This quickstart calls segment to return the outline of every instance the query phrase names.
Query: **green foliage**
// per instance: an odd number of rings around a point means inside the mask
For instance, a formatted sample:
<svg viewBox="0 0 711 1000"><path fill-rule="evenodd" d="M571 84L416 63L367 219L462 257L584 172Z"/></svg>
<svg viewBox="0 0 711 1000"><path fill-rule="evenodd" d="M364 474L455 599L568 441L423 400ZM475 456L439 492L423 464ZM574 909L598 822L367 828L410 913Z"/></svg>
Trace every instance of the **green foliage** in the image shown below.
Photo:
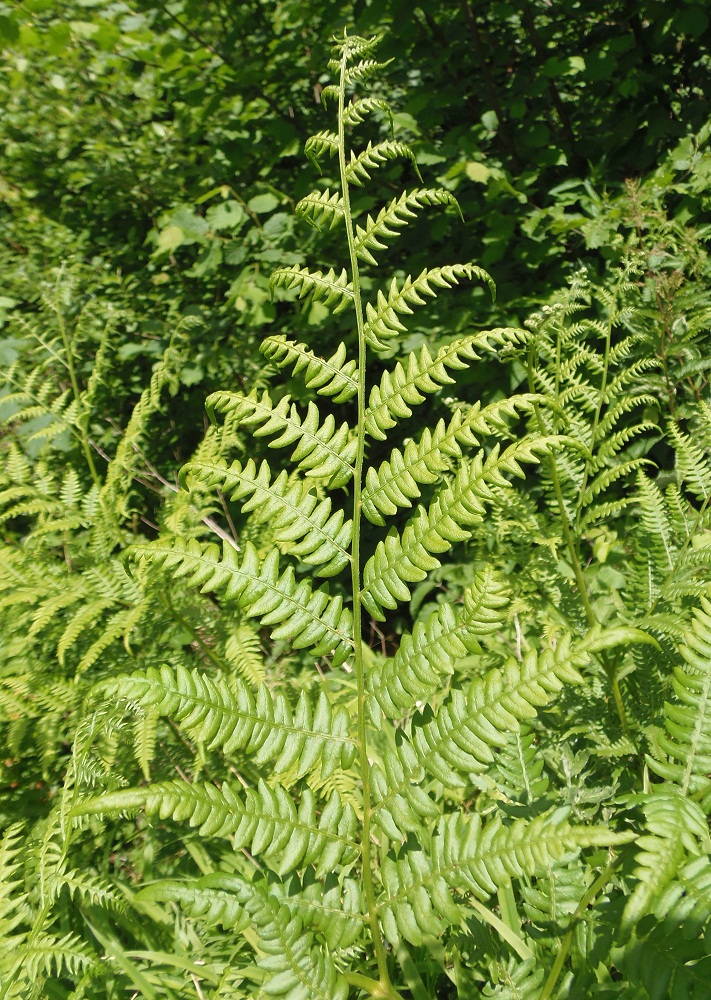
<svg viewBox="0 0 711 1000"><path fill-rule="evenodd" d="M139 97L161 107L161 88L185 87L171 125L151 118L152 132L171 146L209 126L216 154L181 178L156 169L128 228L148 239L153 290L176 281L173 305L160 315L151 350L128 340L152 309L145 279L91 278L79 252L57 273L34 258L13 278L24 299L1 346L8 363L1 401L0 501L5 547L1 600L0 717L5 748L0 856L1 996L144 997L375 997L702 997L709 987L708 695L711 412L704 359L706 259L697 237L660 210L644 185L617 195L602 219L578 221L589 248L605 230L610 266L600 283L590 267L553 295L542 283L519 296L548 299L524 324L482 329L471 320L494 281L478 263L429 264L421 221L432 207L443 243L470 182L491 178L491 203L517 194L505 166L472 159L469 134L437 186L414 188L396 164L432 166L454 138L425 139L411 101L394 115L379 80L386 62L372 59L379 39L338 32L331 84L317 91L337 125L306 140L305 153L324 173L311 193L292 162L306 103L288 90L311 65L311 55L292 60L294 29L310 17L294 4L221 12L186 2L125 17L114 35L108 8L67 28L40 4L0 20L15 60L23 48L61 56L78 37L91 54L66 71L124 81L115 64L130 51ZM551 12L494 5L483 14L460 6L491 106L472 133L489 155L537 165L521 183L533 196L553 179L541 144L513 129L496 97L499 52L485 57L483 27L494 19L540 61L545 36L570 44L583 21L577 8L564 28ZM615 45L620 12L610 4L588 57L547 58L531 101L551 100L568 152L586 149L584 124L565 120L569 95L594 95L593 121L610 122L620 103L595 87ZM96 215L112 225L153 153L141 117L135 164L111 145L117 180ZM235 364L226 360L227 314L217 307L213 350L194 300L203 295L236 307L240 332L259 332L261 360L249 339ZM221 172L230 156L256 162L256 121L269 152L243 198ZM403 34L443 32L459 52L456 16L423 6ZM222 17L229 40L245 46L244 76L199 34ZM60 148L98 169L104 125L81 155L71 144L81 124L70 112ZM562 200L525 217L529 236L561 223ZM690 206L704 201L703 171L676 188L672 169L666 184ZM677 54L704 33L694 6L672 21L683 34ZM510 243L519 265L526 252L504 227L486 244L485 265ZM267 83L238 90L260 60L251 38L269 50ZM291 216L277 211L294 190L306 235L293 245ZM423 118L438 133L430 90L413 80ZM189 401L196 384L214 425L203 429ZM700 41L688 63L690 93L706 55ZM629 31L668 30L655 9ZM24 226L53 231L15 199ZM241 131L222 126L224 102L230 101ZM133 355L148 364L126 384L126 363ZM539 263L565 251L547 237ZM340 239L341 259L330 264L327 240ZM187 99L199 69L201 94ZM377 18L402 13L388 2Z"/></svg>

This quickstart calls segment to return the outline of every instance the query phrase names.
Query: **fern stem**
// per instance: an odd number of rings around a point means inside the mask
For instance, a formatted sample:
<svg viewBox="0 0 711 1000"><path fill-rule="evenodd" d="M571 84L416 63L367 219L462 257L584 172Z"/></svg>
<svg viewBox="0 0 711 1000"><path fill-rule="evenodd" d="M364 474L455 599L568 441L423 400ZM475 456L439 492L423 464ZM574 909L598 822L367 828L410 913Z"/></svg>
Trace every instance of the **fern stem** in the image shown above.
<svg viewBox="0 0 711 1000"><path fill-rule="evenodd" d="M364 329L364 318L360 290L359 266L355 246L355 238L350 209L346 162L344 113L345 107L345 76L348 58L348 48L344 43L341 60L338 101L338 150L341 190L353 288L353 298L358 340L357 445L353 483L353 499L351 563L353 614L354 667L357 686L357 738L363 797L362 864L363 887L380 979L380 995L376 991L372 996L396 997L390 982L386 953L377 916L377 904L372 870L370 765L367 750L365 668L362 646L362 605L360 552L361 502L365 441L366 345Z"/></svg>
<svg viewBox="0 0 711 1000"><path fill-rule="evenodd" d="M621 863L621 856L611 860L603 872L584 894L571 918L568 931L562 941L549 976L540 995L539 1000L549 1000L553 993L572 943L576 924L582 917L589 906L600 892L604 889L614 871Z"/></svg>

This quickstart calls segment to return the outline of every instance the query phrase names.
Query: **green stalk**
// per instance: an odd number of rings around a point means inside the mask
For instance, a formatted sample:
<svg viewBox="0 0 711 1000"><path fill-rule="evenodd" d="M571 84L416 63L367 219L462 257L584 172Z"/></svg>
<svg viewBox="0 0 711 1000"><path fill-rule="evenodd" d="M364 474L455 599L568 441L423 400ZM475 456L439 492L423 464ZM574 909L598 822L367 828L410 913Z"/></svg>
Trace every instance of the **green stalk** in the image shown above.
<svg viewBox="0 0 711 1000"><path fill-rule="evenodd" d="M359 266L355 249L355 240L350 208L346 166L344 113L345 97L345 75L347 64L347 50L344 45L341 62L338 103L338 149L341 189L353 287L353 297L358 339L357 447L353 485L353 528L351 552L351 569L353 612L354 667L357 686L357 738L363 794L362 862L364 891L368 917L380 978L380 995L384 997L397 997L390 982L386 953L377 916L377 904L372 870L370 765L368 760L365 706L365 668L362 647L362 607L360 549L361 501L365 440L366 349L363 310L360 293Z"/></svg>
<svg viewBox="0 0 711 1000"><path fill-rule="evenodd" d="M607 884L612 874L622 861L619 857L610 862L604 871L582 897L571 919L568 930L558 950L557 956L548 978L538 1000L549 1000L555 988L572 943L576 924L581 919L588 907Z"/></svg>

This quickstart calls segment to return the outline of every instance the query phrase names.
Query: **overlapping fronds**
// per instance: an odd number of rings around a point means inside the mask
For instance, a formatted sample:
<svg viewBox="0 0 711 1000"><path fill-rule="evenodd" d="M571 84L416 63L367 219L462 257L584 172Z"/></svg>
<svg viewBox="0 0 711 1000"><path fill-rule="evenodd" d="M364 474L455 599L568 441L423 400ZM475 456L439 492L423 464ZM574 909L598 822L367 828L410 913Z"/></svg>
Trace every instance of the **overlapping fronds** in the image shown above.
<svg viewBox="0 0 711 1000"><path fill-rule="evenodd" d="M654 908L655 917L660 921L665 920L684 927L685 935L690 938L701 932L711 919L711 861L708 855L704 854L690 860L677 870L675 878L657 899Z"/></svg>
<svg viewBox="0 0 711 1000"><path fill-rule="evenodd" d="M317 357L306 345L287 340L285 335L280 334L265 338L261 345L261 352L280 369L291 365L293 375L302 375L307 388L315 390L318 394L332 397L335 403L345 402L356 394L358 385L357 364L356 360L348 360L346 346L341 343L334 354L327 360Z"/></svg>
<svg viewBox="0 0 711 1000"><path fill-rule="evenodd" d="M626 903L621 925L622 933L628 934L675 878L682 865L688 858L709 853L710 844L706 816L697 804L670 787L649 796L638 796L634 801L641 804L645 817L645 834L636 838L637 848L635 873L636 883Z"/></svg>
<svg viewBox="0 0 711 1000"><path fill-rule="evenodd" d="M229 466L223 460L217 463L191 462L180 471L183 482L198 482L207 489L218 486L234 500L242 502L242 509L253 514L256 523L269 523L274 531L273 541L282 545L289 553L316 567L316 572L323 576L335 575L348 564L352 527L352 519L345 520L343 509L332 511L332 501L328 496L320 500L309 483L289 476L284 469L272 482L268 463L264 460L259 467L250 459L244 466L236 460Z"/></svg>
<svg viewBox="0 0 711 1000"><path fill-rule="evenodd" d="M449 422L439 420L433 430L425 428L419 440L407 442L403 451L392 449L390 459L382 463L378 469L371 467L366 470L366 480L362 495L363 514L374 524L385 524L384 516L395 514L399 507L412 507L412 500L421 496L420 485L432 485L463 455L462 447L479 445L482 437L497 433L508 434L507 418L515 418L520 413L529 412L540 397L533 395L516 395L482 407L479 401L468 409L458 408Z"/></svg>
<svg viewBox="0 0 711 1000"><path fill-rule="evenodd" d="M468 303L452 319L407 331L416 310L465 281L495 287L477 263L403 268L383 280L375 259L426 207L459 208L449 186L390 192L357 191L379 167L416 156L386 128L394 116L380 97L345 96L383 66L372 58L376 40L343 35L323 98L338 97L339 121L306 140L306 155L329 175L295 207L297 215L325 230L343 221L340 265L330 266L324 235L318 236L319 270L292 252L270 280L279 306L248 321L266 330L255 382L211 394L209 415L221 415L172 484L172 461L187 445L170 432L147 458L149 419L178 388L187 345L176 333L117 446L121 421L103 426L94 412L110 352L105 332L87 389L78 374L69 393L54 359L30 375L18 364L1 404L0 521L9 539L0 582L0 727L0 810L8 822L28 801L38 816L29 836L11 826L0 843L0 993L9 997L134 992L171 996L189 992L295 1000L481 995L534 1000L610 993L704 1000L711 877L706 811L711 803L711 514L711 423L702 358L671 359L672 325L651 351L632 302L650 268L628 261L610 290L576 273L569 292L519 328L480 329ZM287 229L281 215L263 227L271 249L254 257L255 268L271 258ZM282 332L289 308L315 338ZM326 311L340 315L337 334L318 332ZM372 135L352 144L350 131L368 119ZM671 383L671 368L692 378L682 392ZM681 940L676 958L661 932ZM213 381L213 354L200 368Z"/></svg>
<svg viewBox="0 0 711 1000"><path fill-rule="evenodd" d="M267 891L262 883L256 884L226 873L216 873L191 882L162 882L141 891L141 898L147 901L177 901L185 913L210 924L218 923L227 928L239 931L249 927L256 933L260 954L256 966L265 976L260 992L269 996L280 996L290 1000L312 997L322 1000L347 1000L349 990L347 982L339 973L327 949L315 943L313 931L307 926L291 900L285 900Z"/></svg>
<svg viewBox="0 0 711 1000"><path fill-rule="evenodd" d="M414 311L412 307L426 305L427 301L423 296L434 298L444 289L450 289L464 279L471 280L478 279L486 282L493 296L495 292L495 284L489 274L480 267L472 263L464 263L429 269L425 268L414 280L409 276L400 284L396 278L392 279L387 297L380 289L377 294L376 305L366 302L366 320L364 332L367 342L377 350L384 349L386 340L400 335L406 328L399 318L400 315L411 315Z"/></svg>
<svg viewBox="0 0 711 1000"><path fill-rule="evenodd" d="M261 684L255 692L250 684L237 677L211 676L201 671L163 666L106 682L95 690L93 697L104 702L125 703L128 710L152 711L156 716L172 718L185 734L210 750L219 749L228 757L240 751L252 756L258 766L270 762L272 773L279 774L294 770L297 778L320 768L321 777L329 777L337 768L350 768L355 755L355 743L350 732L350 717L344 706L333 708L324 692L319 695L314 706L304 691L293 708L284 692L270 690L266 684Z"/></svg>
<svg viewBox="0 0 711 1000"><path fill-rule="evenodd" d="M510 327L486 331L460 338L440 349L433 358L425 344L418 352L411 352L403 363L399 361L391 372L384 372L378 385L374 385L371 390L365 417L365 429L370 436L379 440L385 440L387 430L395 426L397 422L412 415L412 406L423 402L427 396L423 394L437 392L444 384L452 384L455 380L448 374L447 369L459 370L467 368L470 362L478 359L477 349L493 351L505 345L518 342L523 332Z"/></svg>
<svg viewBox="0 0 711 1000"><path fill-rule="evenodd" d="M551 439L531 437L523 439L501 452L497 445L485 458L483 451L472 459L462 461L451 483L447 483L439 490L428 509L419 506L401 534L392 529L385 540L379 543L374 554L364 567L364 581L363 604L376 620L384 619L383 609L396 607L399 602L410 599L409 583L422 581L428 572L442 564L435 554L447 551L453 543L466 540L471 536L470 527L479 523L492 496L491 485L508 486L503 472L523 476L519 461L537 463L552 445Z"/></svg>
<svg viewBox="0 0 711 1000"><path fill-rule="evenodd" d="M378 668L371 668L368 677L368 686L372 697L387 716L393 719L401 718L417 705L425 702L440 686L443 680L453 673L459 659L480 648L478 638L496 631L504 619L508 602L508 587L495 571L487 567L464 592L462 607L456 608L445 602L425 621L418 621L411 632L403 633L397 653ZM378 711L371 705L371 713Z"/></svg>
<svg viewBox="0 0 711 1000"><path fill-rule="evenodd" d="M426 819L436 813L436 806L421 786L425 774L441 781L449 788L466 787L465 775L484 774L496 760L496 750L506 747L509 734L518 732L521 723L535 718L538 710L551 702L567 684L579 684L582 679L578 670L587 662L587 654L572 646L569 637L554 650L530 651L522 662L512 659L471 682L467 691L453 689L445 703L434 713L429 706L413 717L401 732L396 751L385 758L382 766L375 764L372 770L375 821L391 839L400 840L404 833L418 831Z"/></svg>
<svg viewBox="0 0 711 1000"><path fill-rule="evenodd" d="M650 768L657 774L678 786L683 795L690 795L702 801L709 800L711 793L711 676L711 601L701 598L701 608L694 609L694 619L684 635L684 641L679 648L686 665L675 667L672 682L675 697L665 705L665 732L657 734L654 743L655 755L647 757Z"/></svg>
<svg viewBox="0 0 711 1000"><path fill-rule="evenodd" d="M147 561L165 567L177 578L184 578L203 592L222 591L227 599L236 600L246 617L258 618L262 624L271 628L273 637L288 640L296 649L311 648L316 656L331 655L334 665L339 665L349 656L352 646L352 616L350 610L344 608L342 595L330 596L323 588L313 590L307 580L297 581L292 565L279 573L279 552L273 548L262 562L253 543L247 543L240 557L233 545L225 543L222 552L214 542L205 546L193 539L175 538L172 543L163 541L135 547L134 551Z"/></svg>
<svg viewBox="0 0 711 1000"><path fill-rule="evenodd" d="M629 842L634 834L615 833L605 826L591 827L569 825L565 808L529 821L520 818L507 826L498 815L483 825L481 817L453 814L441 819L427 854L418 846L406 844L396 857L387 856L382 873L385 892L377 904L386 936L394 945L402 938L416 945L422 943L424 935L440 935L442 923L458 920L459 910L450 897L452 889L468 892L484 901L513 878L521 878L547 869L571 851L592 846L612 846Z"/></svg>
<svg viewBox="0 0 711 1000"><path fill-rule="evenodd" d="M337 426L333 414L328 414L322 422L318 410L314 402L309 402L306 417L302 417L288 395L274 405L267 391L253 390L248 396L227 392L212 393L205 404L212 419L216 413L228 415L241 426L249 429L255 437L277 437L268 443L271 448L285 448L296 445L290 459L308 476L327 480L330 488L345 486L353 476L353 464L357 443L350 427L344 422Z"/></svg>

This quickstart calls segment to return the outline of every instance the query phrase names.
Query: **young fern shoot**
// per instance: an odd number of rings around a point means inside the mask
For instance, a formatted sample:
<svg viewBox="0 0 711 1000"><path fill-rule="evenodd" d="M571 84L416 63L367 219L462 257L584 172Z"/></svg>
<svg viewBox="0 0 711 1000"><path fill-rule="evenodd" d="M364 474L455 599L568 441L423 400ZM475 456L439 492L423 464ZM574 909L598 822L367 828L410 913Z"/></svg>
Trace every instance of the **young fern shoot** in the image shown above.
<svg viewBox="0 0 711 1000"><path fill-rule="evenodd" d="M343 36L330 67L339 80L323 94L337 100L337 130L320 132L305 144L309 159L338 158L339 191L315 191L297 204L296 213L318 226L340 230L345 236L347 266L322 272L292 265L276 271L271 284L320 300L334 312L352 310L357 336L357 359L341 344L329 358L282 336L265 338L263 351L276 367L300 376L318 398L303 411L289 396L223 391L210 396L207 409L276 449L288 449L293 472L272 473L269 462L192 461L182 472L186 487L217 488L273 531L266 555L248 540L238 549L168 535L134 549L135 557L180 577L314 660L327 659L332 682L313 697L304 690L296 703L266 682L167 665L105 682L94 697L158 719L167 718L206 752L258 769L259 778L246 788L239 782L167 781L76 799L74 816L131 810L197 827L203 837L225 838L233 851L223 870L197 878L160 882L141 890L144 900L175 902L193 918L239 931L248 928L257 956L251 969L260 997L337 1000L365 995L395 1000L412 986L406 947L441 938L462 920L467 897L496 922L484 905L492 895L588 846L613 848L632 839L628 832L569 823L567 809L551 809L511 821L503 811L469 812L440 789L464 790L473 776L480 776L566 685L578 683L591 654L614 641L608 636L562 637L554 649L533 650L484 670L464 688L448 685L457 659L478 648L478 639L496 631L506 614L507 588L495 570L482 569L456 608L447 604L403 637L399 653L366 671L362 618L381 620L398 607L456 543L469 540L497 490L513 490L510 477L522 475L521 462L536 463L555 446L556 436L534 433L483 449L483 439L508 436L508 421L532 412L543 398L532 392L462 409L393 447L386 462L366 468L366 443L390 439L419 406L484 353L526 342L525 332L506 328L466 334L435 350L413 350L369 385L369 353L392 355L414 309L465 279L492 282L473 262L428 268L365 301L362 277L417 213L430 206L458 207L452 193L436 187L404 191L374 216L355 220L349 192L395 156L415 161L405 144L387 140L354 152L347 135L375 112L390 111L381 99L347 97L384 68L371 57L378 39ZM365 521L382 534L370 559L364 559L362 538ZM355 776L355 800L344 794L335 777L346 772ZM354 420L338 422L330 404L355 406ZM414 508L401 531L387 520ZM349 674L355 676L356 698L343 698Z"/></svg>

